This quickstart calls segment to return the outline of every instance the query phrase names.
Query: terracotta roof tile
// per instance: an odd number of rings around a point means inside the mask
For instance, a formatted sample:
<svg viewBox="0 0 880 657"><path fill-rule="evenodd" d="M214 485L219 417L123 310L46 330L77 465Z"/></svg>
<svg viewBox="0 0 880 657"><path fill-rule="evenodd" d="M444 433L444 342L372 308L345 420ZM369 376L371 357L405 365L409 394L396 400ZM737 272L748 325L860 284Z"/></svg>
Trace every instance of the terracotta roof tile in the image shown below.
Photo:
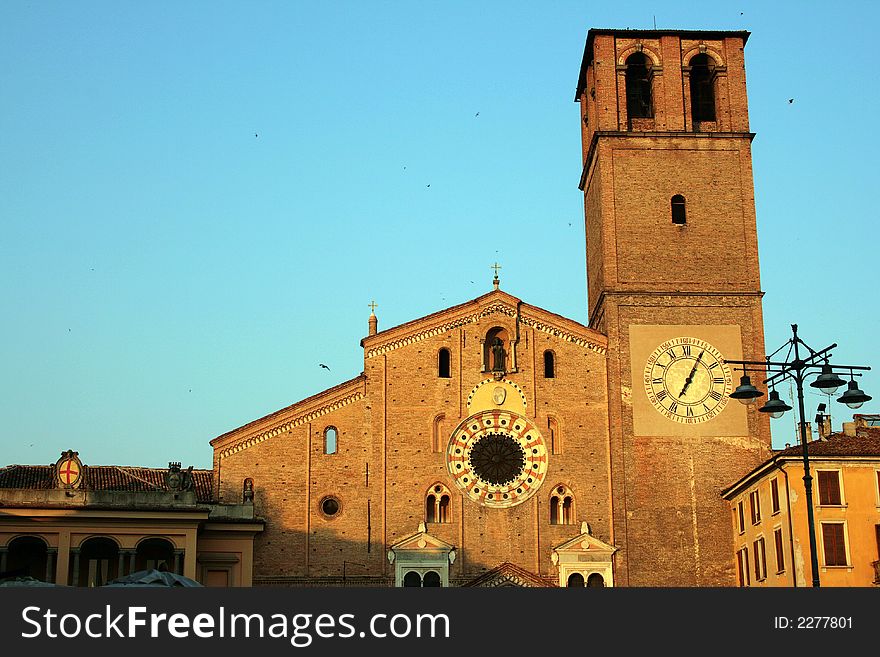
<svg viewBox="0 0 880 657"><path fill-rule="evenodd" d="M92 491L127 491L131 492L166 491L164 476L168 469L125 466L93 466L83 465L84 479L79 488ZM50 489L55 488L54 465L10 465L0 469L0 488L39 489ZM197 500L201 503L209 503L213 501L213 470L195 470L192 471Z"/></svg>
<svg viewBox="0 0 880 657"><path fill-rule="evenodd" d="M856 430L856 436L848 436L842 433L831 434L826 440L815 440L808 443L808 456L880 456L880 427L861 427ZM803 453L801 445L795 445L779 451L774 456L799 456Z"/></svg>

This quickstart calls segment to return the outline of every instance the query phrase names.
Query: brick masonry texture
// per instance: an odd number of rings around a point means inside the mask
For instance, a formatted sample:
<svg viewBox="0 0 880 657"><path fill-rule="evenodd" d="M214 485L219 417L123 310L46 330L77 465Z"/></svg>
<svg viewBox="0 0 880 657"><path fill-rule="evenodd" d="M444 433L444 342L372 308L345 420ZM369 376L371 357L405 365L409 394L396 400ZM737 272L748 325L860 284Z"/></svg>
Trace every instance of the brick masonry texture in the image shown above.
<svg viewBox="0 0 880 657"><path fill-rule="evenodd" d="M386 556L389 547L415 532L425 517L426 494L438 483L453 492L448 523L427 525L430 534L456 547L457 558L449 570L450 581L464 583L506 562L553 581L552 548L580 534L579 522L587 521L596 537L619 548L614 557L614 585L657 586L725 586L734 584L730 511L719 493L770 455L769 420L750 412L739 436L634 435L630 327L638 325L739 326L743 359L758 360L765 354L742 33L647 32L623 31L618 34L599 31L590 34L578 89L581 112L589 329L499 291L364 338L364 375L215 439L215 487L223 501L239 501L244 477L254 479L256 513L267 521L255 544L255 580L313 585L345 574L387 584L395 573ZM468 415L467 396L487 376L483 342L496 327L506 332L508 353L515 350L516 368L505 377L520 387L527 401L526 413L549 441L549 418L558 422L561 449L550 455L546 480L536 495L513 508L487 509L459 494L446 469L444 450L454 429ZM625 59L640 50L652 61L653 118L630 121L626 114ZM696 123L690 117L689 59L703 52L715 60L716 121ZM550 525L549 500L557 483L570 487L575 499L574 525ZM677 193L686 197L687 225L672 225L670 199ZM324 454L324 433L330 425L338 430L338 453ZM543 355L548 349L556 355L556 377L544 378ZM438 351L450 351L450 377L438 377ZM340 501L339 513L327 518L320 505L328 495Z"/></svg>

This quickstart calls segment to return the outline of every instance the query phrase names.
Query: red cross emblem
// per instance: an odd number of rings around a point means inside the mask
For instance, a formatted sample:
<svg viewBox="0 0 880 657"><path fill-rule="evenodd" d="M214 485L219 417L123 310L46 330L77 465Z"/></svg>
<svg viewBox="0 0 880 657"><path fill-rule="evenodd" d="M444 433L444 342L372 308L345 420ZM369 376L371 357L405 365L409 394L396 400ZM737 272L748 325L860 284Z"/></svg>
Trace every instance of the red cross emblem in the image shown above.
<svg viewBox="0 0 880 657"><path fill-rule="evenodd" d="M65 485L72 485L77 481L80 475L80 467L76 460L72 459L66 459L59 464L59 475L61 482Z"/></svg>

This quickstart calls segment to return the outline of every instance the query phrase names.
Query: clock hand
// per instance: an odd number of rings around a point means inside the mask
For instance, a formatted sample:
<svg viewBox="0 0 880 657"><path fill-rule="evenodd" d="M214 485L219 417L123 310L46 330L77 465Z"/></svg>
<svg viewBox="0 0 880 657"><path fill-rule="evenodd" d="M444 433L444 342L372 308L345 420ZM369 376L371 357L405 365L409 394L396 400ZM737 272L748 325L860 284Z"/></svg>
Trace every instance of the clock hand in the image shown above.
<svg viewBox="0 0 880 657"><path fill-rule="evenodd" d="M681 392L680 391L679 398L680 398L684 395L687 389L692 382L693 377L701 360L705 350L701 351L696 360L691 371L687 377Z"/></svg>

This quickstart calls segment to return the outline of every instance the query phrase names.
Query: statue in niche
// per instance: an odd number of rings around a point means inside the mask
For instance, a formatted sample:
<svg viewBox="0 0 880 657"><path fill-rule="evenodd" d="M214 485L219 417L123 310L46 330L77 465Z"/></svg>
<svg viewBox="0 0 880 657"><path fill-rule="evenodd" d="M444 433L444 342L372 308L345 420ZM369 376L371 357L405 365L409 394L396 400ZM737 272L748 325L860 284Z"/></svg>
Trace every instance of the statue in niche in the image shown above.
<svg viewBox="0 0 880 657"><path fill-rule="evenodd" d="M254 497L253 478L245 478L243 484L243 502L247 504L248 503L253 503Z"/></svg>
<svg viewBox="0 0 880 657"><path fill-rule="evenodd" d="M493 363L492 372L505 372L505 352L502 339L497 336L491 346L491 350L493 358Z"/></svg>

